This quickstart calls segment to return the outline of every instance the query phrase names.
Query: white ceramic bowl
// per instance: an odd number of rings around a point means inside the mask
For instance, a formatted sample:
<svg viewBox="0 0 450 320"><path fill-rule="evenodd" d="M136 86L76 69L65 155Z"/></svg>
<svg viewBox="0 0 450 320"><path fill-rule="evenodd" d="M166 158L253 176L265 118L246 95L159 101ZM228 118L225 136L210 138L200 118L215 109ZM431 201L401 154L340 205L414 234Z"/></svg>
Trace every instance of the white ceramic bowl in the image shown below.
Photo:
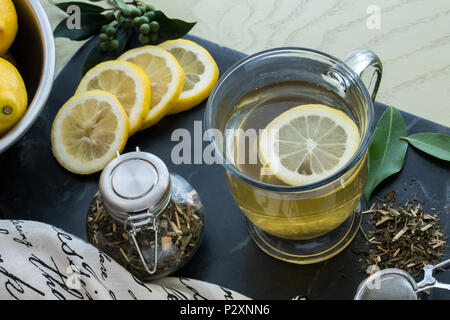
<svg viewBox="0 0 450 320"><path fill-rule="evenodd" d="M55 66L55 48L52 30L46 14L38 0L13 0L18 15L19 23L19 28L17 36L10 50L13 57L17 61L17 66L24 80L28 94L28 107L26 112L22 119L8 132L4 136L0 137L0 153L2 153L20 139L28 130L36 120L45 106L48 97L50 93L53 81Z"/></svg>

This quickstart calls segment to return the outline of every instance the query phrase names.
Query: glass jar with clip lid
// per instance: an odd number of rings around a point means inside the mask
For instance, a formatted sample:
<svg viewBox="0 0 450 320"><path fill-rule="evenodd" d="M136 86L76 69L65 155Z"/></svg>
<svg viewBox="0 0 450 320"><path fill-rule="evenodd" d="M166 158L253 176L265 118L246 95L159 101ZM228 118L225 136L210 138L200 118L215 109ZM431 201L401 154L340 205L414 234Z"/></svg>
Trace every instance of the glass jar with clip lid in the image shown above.
<svg viewBox="0 0 450 320"><path fill-rule="evenodd" d="M101 175L99 185L99 191L95 196L88 211L87 222L88 241L104 252L124 267L140 280L145 281L166 276L174 272L187 262L196 251L200 244L203 235L204 223L203 207L198 194L186 180L177 174L170 174L164 162L153 154L142 152L137 147L136 151L119 155L106 166Z"/></svg>

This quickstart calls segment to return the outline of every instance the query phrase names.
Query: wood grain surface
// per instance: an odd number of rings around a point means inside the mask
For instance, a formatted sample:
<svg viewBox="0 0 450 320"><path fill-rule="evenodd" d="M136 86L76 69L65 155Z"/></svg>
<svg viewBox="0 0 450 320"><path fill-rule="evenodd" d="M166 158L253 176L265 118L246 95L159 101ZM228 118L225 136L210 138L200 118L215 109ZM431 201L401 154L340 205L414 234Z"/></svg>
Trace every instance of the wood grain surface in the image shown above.
<svg viewBox="0 0 450 320"><path fill-rule="evenodd" d="M273 47L288 46L299 46L317 49L341 58L354 49L362 48L371 50L378 54L383 62L384 70L383 78L377 100L450 127L450 0L444 0L313 0L155 0L151 2L157 7L165 11L168 16L198 23L190 33L249 54ZM56 39L58 72L81 44L63 39ZM65 15L51 7L46 0L41 0L54 27Z"/></svg>

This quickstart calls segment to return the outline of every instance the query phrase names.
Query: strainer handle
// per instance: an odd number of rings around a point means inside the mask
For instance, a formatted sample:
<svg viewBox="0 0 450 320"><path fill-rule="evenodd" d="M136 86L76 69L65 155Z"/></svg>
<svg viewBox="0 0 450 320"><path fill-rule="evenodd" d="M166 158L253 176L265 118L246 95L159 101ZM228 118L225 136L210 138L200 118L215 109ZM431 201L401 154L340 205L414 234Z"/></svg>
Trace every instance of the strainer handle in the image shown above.
<svg viewBox="0 0 450 320"><path fill-rule="evenodd" d="M427 265L423 268L424 272L424 278L421 282L417 283L417 291L415 292L419 292L433 288L440 288L450 290L450 285L448 284L439 283L433 276L434 271L438 271L447 266L450 266L450 259L447 260L442 262L436 265Z"/></svg>
<svg viewBox="0 0 450 320"><path fill-rule="evenodd" d="M450 266L450 259L447 260L442 262L434 266L434 270L444 268Z"/></svg>
<svg viewBox="0 0 450 320"><path fill-rule="evenodd" d="M450 284L446 284L438 282L435 282L435 283L428 285L423 286L418 288L415 292L417 293L432 289L436 288L441 289L442 289L450 291Z"/></svg>
<svg viewBox="0 0 450 320"><path fill-rule="evenodd" d="M438 282L434 284L433 287L433 288L437 288L449 290L450 292L450 284L446 284Z"/></svg>

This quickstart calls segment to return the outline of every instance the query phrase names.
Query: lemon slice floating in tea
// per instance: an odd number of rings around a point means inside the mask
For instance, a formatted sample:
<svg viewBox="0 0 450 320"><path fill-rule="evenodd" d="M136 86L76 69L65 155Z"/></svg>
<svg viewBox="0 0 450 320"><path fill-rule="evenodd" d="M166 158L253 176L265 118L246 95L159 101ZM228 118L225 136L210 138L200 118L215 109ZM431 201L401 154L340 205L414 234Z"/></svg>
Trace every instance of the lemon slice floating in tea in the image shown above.
<svg viewBox="0 0 450 320"><path fill-rule="evenodd" d="M86 73L79 85L76 94L92 90L103 90L112 93L119 101L127 113L129 120L129 136L133 135L141 126L149 111L151 98L151 84L149 79L143 70L134 64L124 61L108 61L99 64Z"/></svg>
<svg viewBox="0 0 450 320"><path fill-rule="evenodd" d="M63 105L57 114L53 123L51 134L52 150L55 157L62 166L73 173L82 174L90 174L101 170L115 157L117 152L121 152L127 142L129 121L125 111L116 97L106 91L92 90L75 96Z"/></svg>
<svg viewBox="0 0 450 320"><path fill-rule="evenodd" d="M197 105L207 98L217 81L219 76L219 71L216 63L208 51L193 41L181 39L167 41L159 45L173 54L183 69L184 73L184 82L183 89L176 103L175 108L170 111L170 114L182 112L187 110Z"/></svg>
<svg viewBox="0 0 450 320"><path fill-rule="evenodd" d="M295 107L283 113L269 123L260 136L259 150L263 161L277 178L289 185L302 185L316 182L330 176L344 166L351 158L357 149L359 141L359 134L357 126L352 119L343 112L321 104L311 104Z"/></svg>
<svg viewBox="0 0 450 320"><path fill-rule="evenodd" d="M151 104L150 109L140 129L145 129L155 124L169 112L174 107L183 87L184 73L181 67L173 55L163 48L156 46L143 46L126 52L117 59L127 61L135 64L144 70L150 79L151 85Z"/></svg>

